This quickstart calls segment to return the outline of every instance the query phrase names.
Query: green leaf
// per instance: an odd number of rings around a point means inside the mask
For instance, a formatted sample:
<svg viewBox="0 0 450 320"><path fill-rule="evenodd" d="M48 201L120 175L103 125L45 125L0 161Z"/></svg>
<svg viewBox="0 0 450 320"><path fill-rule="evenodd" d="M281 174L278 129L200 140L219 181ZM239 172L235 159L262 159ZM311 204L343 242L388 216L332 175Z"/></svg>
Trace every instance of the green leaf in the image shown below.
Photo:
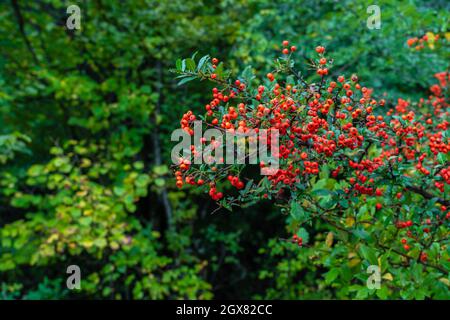
<svg viewBox="0 0 450 320"><path fill-rule="evenodd" d="M309 234L305 228L300 228L297 233L297 236L301 238L302 238L302 240L303 244L307 244L309 240Z"/></svg>
<svg viewBox="0 0 450 320"><path fill-rule="evenodd" d="M251 82L255 77L253 73L252 68L251 66L247 66L243 71L241 75L242 79L248 84L252 83Z"/></svg>
<svg viewBox="0 0 450 320"><path fill-rule="evenodd" d="M349 203L348 200L344 199L345 200L340 200L339 203L344 209L347 209L349 207Z"/></svg>
<svg viewBox="0 0 450 320"><path fill-rule="evenodd" d="M89 226L92 222L92 217L83 217L79 219L80 224L84 226Z"/></svg>
<svg viewBox="0 0 450 320"><path fill-rule="evenodd" d="M357 237L361 239L362 239L366 240L370 238L370 236L368 232L363 229L354 229L352 233Z"/></svg>
<svg viewBox="0 0 450 320"><path fill-rule="evenodd" d="M188 76L182 79L182 80L178 82L177 86L179 86L193 80L197 78L197 76Z"/></svg>
<svg viewBox="0 0 450 320"><path fill-rule="evenodd" d="M321 190L316 190L312 192L314 195L321 196L329 196L333 194L333 192L329 190L325 189L319 189Z"/></svg>
<svg viewBox="0 0 450 320"><path fill-rule="evenodd" d="M165 180L161 178L157 178L156 180L155 178L155 185L159 187L161 187L165 185Z"/></svg>
<svg viewBox="0 0 450 320"><path fill-rule="evenodd" d="M217 67L214 72L217 76L217 77L222 78L223 76L223 71L224 69L222 61Z"/></svg>
<svg viewBox="0 0 450 320"><path fill-rule="evenodd" d="M437 156L437 160L438 160L440 164L445 164L447 160L446 161L446 157L444 153L439 153Z"/></svg>
<svg viewBox="0 0 450 320"><path fill-rule="evenodd" d="M209 60L209 55L206 55L202 57L199 61L197 68L198 71L201 71L202 68L205 63L205 62Z"/></svg>
<svg viewBox="0 0 450 320"><path fill-rule="evenodd" d="M389 295L389 291L387 286L381 286L381 288L377 290L376 289L376 294L379 298L385 300L383 299L388 299Z"/></svg>
<svg viewBox="0 0 450 320"><path fill-rule="evenodd" d="M153 167L153 172L158 175L164 175L168 173L169 171L168 167L166 166L168 165L159 165L161 166L157 166Z"/></svg>
<svg viewBox="0 0 450 320"><path fill-rule="evenodd" d="M181 59L177 59L176 62L176 70L178 71L182 71L182 63Z"/></svg>
<svg viewBox="0 0 450 320"><path fill-rule="evenodd" d="M190 58L186 59L186 66L188 71L195 71L196 65L194 60Z"/></svg>
<svg viewBox="0 0 450 320"><path fill-rule="evenodd" d="M376 256L375 251L371 248L365 245L361 245L359 249L361 254L370 264L374 265L378 265L377 257Z"/></svg>
<svg viewBox="0 0 450 320"><path fill-rule="evenodd" d="M102 248L106 247L107 243L107 241L103 238L98 238L100 239L96 239L94 242L94 246L95 245L98 247Z"/></svg>
<svg viewBox="0 0 450 320"><path fill-rule="evenodd" d="M309 218L309 213L305 211L300 203L294 200L291 202L291 206L290 213L292 217L295 221L301 223L299 224L306 222Z"/></svg>
<svg viewBox="0 0 450 320"><path fill-rule="evenodd" d="M367 298L367 297L369 294L369 289L365 287L362 287L362 289L358 290L356 297L356 299L363 299Z"/></svg>
<svg viewBox="0 0 450 320"><path fill-rule="evenodd" d="M250 190L253 185L253 181L252 179L248 181L244 189L244 190L241 191L241 194L247 194Z"/></svg>
<svg viewBox="0 0 450 320"><path fill-rule="evenodd" d="M336 280L339 275L340 271L341 270L337 268L333 268L335 269L332 269L325 274L325 282L328 284L330 284Z"/></svg>
<svg viewBox="0 0 450 320"><path fill-rule="evenodd" d="M124 195L126 190L125 189L123 186L114 186L113 191L115 195L120 197Z"/></svg>

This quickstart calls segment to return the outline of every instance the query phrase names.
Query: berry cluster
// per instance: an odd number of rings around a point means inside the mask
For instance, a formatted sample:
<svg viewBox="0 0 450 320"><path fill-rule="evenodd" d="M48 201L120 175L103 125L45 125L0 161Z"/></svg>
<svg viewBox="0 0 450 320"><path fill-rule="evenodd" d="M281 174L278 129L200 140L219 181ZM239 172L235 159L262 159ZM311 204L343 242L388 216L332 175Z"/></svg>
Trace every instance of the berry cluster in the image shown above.
<svg viewBox="0 0 450 320"><path fill-rule="evenodd" d="M430 32L429 32L419 38L418 37L408 38L407 43L408 47L414 47L415 50L421 50L425 48L424 44L428 43L430 47L433 47L435 42L439 41L440 35L438 34L434 34Z"/></svg>
<svg viewBox="0 0 450 320"><path fill-rule="evenodd" d="M297 245L301 247L303 244L303 240L300 236L299 238L296 234L294 234L292 240L292 242L297 244Z"/></svg>

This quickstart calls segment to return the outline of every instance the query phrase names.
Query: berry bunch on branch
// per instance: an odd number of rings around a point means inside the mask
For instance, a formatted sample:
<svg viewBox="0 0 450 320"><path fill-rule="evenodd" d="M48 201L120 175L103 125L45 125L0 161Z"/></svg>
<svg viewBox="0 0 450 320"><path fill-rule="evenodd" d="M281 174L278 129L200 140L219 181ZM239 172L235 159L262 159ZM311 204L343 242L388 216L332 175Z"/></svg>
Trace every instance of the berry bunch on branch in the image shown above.
<svg viewBox="0 0 450 320"><path fill-rule="evenodd" d="M313 233L317 220L339 236L334 241L364 243L373 250L375 258L388 250L400 264L407 264L414 261L448 275L449 263L448 245L450 214L450 172L449 71L435 73L436 80L427 97L416 103L402 98L391 104L376 97L372 89L360 83L358 76L335 74L332 69L332 60L323 46L316 47L309 64L298 67L293 63L297 48L285 40L282 44L281 54L265 77L258 80L248 66L241 75L233 78L218 59L205 56L196 62L195 57L176 61L180 84L196 79L212 81L215 85L210 101L205 106L203 115L188 111L182 116L181 127L193 140L189 147L189 157L180 154L174 169L178 188L185 184L202 187L220 206L231 210L235 206L243 207L266 199L276 202L288 219L289 241L303 247L313 240L307 234ZM202 120L202 129L214 128L224 133L245 133L251 131L277 131L279 142L278 150L269 149L278 162L278 169L268 175L259 175L259 169L269 165L262 160L255 164L226 163L223 159L195 164L194 158L207 146L216 151L226 143L215 138L194 137L194 121ZM244 142L248 145L253 142L248 139Z"/></svg>

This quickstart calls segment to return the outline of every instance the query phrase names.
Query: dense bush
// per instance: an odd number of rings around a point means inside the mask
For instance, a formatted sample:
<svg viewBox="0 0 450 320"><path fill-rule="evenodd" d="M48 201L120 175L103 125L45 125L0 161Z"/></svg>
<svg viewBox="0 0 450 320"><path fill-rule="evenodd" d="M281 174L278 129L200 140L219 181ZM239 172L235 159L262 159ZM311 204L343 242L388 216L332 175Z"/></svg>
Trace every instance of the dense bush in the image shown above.
<svg viewBox="0 0 450 320"><path fill-rule="evenodd" d="M406 38L421 37L428 32L445 36L449 15L446 1L381 1L382 27L379 31L366 28L366 1L284 1L280 3L262 0L192 1L137 0L129 3L101 0L80 2L82 30L67 30L67 4L52 0L32 1L12 0L0 3L0 185L0 277L2 298L115 298L119 299L136 298L334 298L369 297L448 297L448 275L411 260L411 266L394 267L404 259L393 253L383 253L370 243L355 249L356 235L347 242L337 241L342 233L319 218L304 226L310 237L300 248L283 239L297 231L298 223L289 213L291 209L282 195L276 202L285 207L286 215L280 214L280 208L268 200L231 212L221 210L198 188L178 188L170 172L170 133L179 126L179 116L189 108L197 115L208 102L212 86L193 81L181 87L170 71L178 58L198 51L200 56L208 53L226 62L224 69L234 74L248 66L246 74L264 74L280 48L281 41L287 37L297 44L296 59L301 59L296 66L308 83L317 82L318 76L307 70L306 58L313 57L315 45L324 45L335 60L329 76L358 74L363 84L374 89L374 98L387 100L384 108L373 108L376 114L396 105L398 97L406 100L418 119L426 105L428 87L438 83L432 75L447 69L448 49L427 42L420 52L407 45ZM389 288L376 291L365 291L365 267L373 255L390 264L383 269ZM401 204L403 209L409 199L414 200L414 211L429 203L431 212L441 211L419 195L404 191L401 198L367 196L367 203L383 202L382 216ZM65 286L67 265L78 264L82 272L81 291L70 291ZM343 186L324 165L317 178L337 192ZM396 237L391 249L416 258L420 244L407 242L411 249L406 253ZM431 246L426 263L448 269L448 265L435 257ZM358 207L362 215L373 215L373 205L363 206L362 197ZM427 149L423 165L431 172L432 151ZM270 84L259 76L250 87ZM297 215L306 215L303 206L293 205ZM435 237L444 227L433 226L431 234ZM372 146L367 155L373 160L377 149ZM446 195L430 189L428 193L447 199ZM420 212L414 221L421 221L428 212ZM319 193L309 195L315 198L333 196ZM393 226L390 221L387 228L378 231L389 233ZM422 123L428 133L433 125ZM339 173L348 179L350 170ZM386 195L398 191L385 188ZM395 168L399 173L408 168ZM389 127L390 116L384 120ZM284 80L273 72L278 81Z"/></svg>

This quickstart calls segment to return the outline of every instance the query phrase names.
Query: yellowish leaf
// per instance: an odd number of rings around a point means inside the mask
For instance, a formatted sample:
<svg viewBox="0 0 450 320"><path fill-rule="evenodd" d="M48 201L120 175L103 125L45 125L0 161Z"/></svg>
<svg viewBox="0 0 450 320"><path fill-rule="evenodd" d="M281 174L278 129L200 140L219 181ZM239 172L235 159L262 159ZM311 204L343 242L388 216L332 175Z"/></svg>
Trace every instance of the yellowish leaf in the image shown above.
<svg viewBox="0 0 450 320"><path fill-rule="evenodd" d="M51 243L55 241L59 238L59 235L56 233L52 233L54 234L51 234L47 240L47 243Z"/></svg>
<svg viewBox="0 0 450 320"><path fill-rule="evenodd" d="M350 216L348 216L345 221L345 225L348 227L350 227L354 225L355 221L354 217Z"/></svg>
<svg viewBox="0 0 450 320"><path fill-rule="evenodd" d="M426 33L427 37L427 42L430 49L434 49L435 45L434 46L435 41L435 37L434 33L430 32L428 32Z"/></svg>
<svg viewBox="0 0 450 320"><path fill-rule="evenodd" d="M353 258L355 259L351 259L348 263L349 268L350 267L353 267L359 264L362 261L358 258Z"/></svg>
<svg viewBox="0 0 450 320"><path fill-rule="evenodd" d="M333 244L334 236L332 232L329 232L326 237L326 238L325 242L328 247L331 247Z"/></svg>
<svg viewBox="0 0 450 320"><path fill-rule="evenodd" d="M385 274L381 277L386 280L393 281L393 277L392 274L388 273Z"/></svg>
<svg viewBox="0 0 450 320"><path fill-rule="evenodd" d="M446 285L450 287L450 281L446 278L440 278L439 281L440 281Z"/></svg>
<svg viewBox="0 0 450 320"><path fill-rule="evenodd" d="M450 32L446 32L445 34L445 38L449 41L450 41Z"/></svg>

